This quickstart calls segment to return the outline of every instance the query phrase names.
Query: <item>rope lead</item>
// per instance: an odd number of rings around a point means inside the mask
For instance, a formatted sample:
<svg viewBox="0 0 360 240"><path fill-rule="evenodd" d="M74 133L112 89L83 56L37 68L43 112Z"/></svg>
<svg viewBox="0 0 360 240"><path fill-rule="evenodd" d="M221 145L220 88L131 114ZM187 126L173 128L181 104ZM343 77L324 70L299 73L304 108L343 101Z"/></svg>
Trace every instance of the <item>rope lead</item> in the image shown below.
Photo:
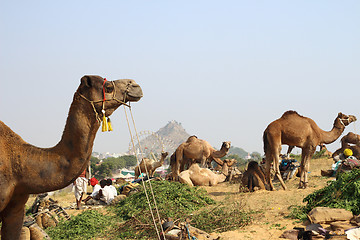
<svg viewBox="0 0 360 240"><path fill-rule="evenodd" d="M149 207L152 218L155 228L157 235L159 240L161 240L160 234L157 226L154 214L152 210L151 204L149 198L146 188L145 183L145 181L141 181L143 185L146 197ZM165 234L162 226L160 217L156 202L151 183L151 181L148 181L153 199L153 201L156 211L157 211L157 215L163 236L165 237ZM124 110L128 126L130 136L133 147L134 150L135 148L134 139L132 134L130 125L128 117L125 106L124 105ZM130 106L129 109L131 116L133 124L134 129L136 134L139 145L139 149L140 149L142 156L143 152L141 147L139 137L136 128L134 119L131 108ZM135 154L137 161L138 165L140 165L140 162L137 154L135 150ZM145 168L147 176L149 176L149 174L146 166L145 164Z"/></svg>

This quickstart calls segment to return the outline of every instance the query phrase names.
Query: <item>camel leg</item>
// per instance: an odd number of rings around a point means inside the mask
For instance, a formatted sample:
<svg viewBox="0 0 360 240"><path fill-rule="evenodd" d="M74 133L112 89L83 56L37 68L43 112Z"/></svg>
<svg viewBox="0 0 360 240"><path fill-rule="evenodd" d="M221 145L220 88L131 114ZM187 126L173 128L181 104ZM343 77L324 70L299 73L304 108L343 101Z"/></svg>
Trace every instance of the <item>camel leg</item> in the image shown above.
<svg viewBox="0 0 360 240"><path fill-rule="evenodd" d="M207 166L206 159L207 158L203 156L201 162L201 166L204 168L208 167Z"/></svg>
<svg viewBox="0 0 360 240"><path fill-rule="evenodd" d="M1 231L1 239L4 240L14 240L19 239L21 233L21 229L23 225L23 221L25 210L24 212L25 204L30 196L28 195L24 195L20 196L14 197L12 199L7 206L1 213L2 226Z"/></svg>
<svg viewBox="0 0 360 240"><path fill-rule="evenodd" d="M287 190L287 188L282 178L279 168L279 154L276 154L274 158L273 166L274 168L276 178L277 177L281 184L283 189L286 190Z"/></svg>
<svg viewBox="0 0 360 240"><path fill-rule="evenodd" d="M272 159L274 158L274 154L269 153L265 155L266 159L265 164L265 175L267 182L270 187L270 190L273 191L274 189L274 187L272 181L270 172L271 170L271 164L273 161Z"/></svg>
<svg viewBox="0 0 360 240"><path fill-rule="evenodd" d="M304 148L302 151L302 159L300 165L300 179L299 188L305 189L307 186L308 181L308 177L307 175L309 170L310 164L310 160L314 153L315 152L315 148L314 147L310 147L308 148Z"/></svg>
<svg viewBox="0 0 360 240"><path fill-rule="evenodd" d="M290 156L291 151L293 150L295 146L290 146L288 147L287 156Z"/></svg>

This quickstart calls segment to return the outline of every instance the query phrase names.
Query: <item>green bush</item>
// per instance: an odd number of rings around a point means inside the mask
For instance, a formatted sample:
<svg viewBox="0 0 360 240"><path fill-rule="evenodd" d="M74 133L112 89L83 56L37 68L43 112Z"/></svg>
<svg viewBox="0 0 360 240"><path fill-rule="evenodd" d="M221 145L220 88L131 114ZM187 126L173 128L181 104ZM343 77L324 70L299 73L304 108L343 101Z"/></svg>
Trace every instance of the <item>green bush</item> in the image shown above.
<svg viewBox="0 0 360 240"><path fill-rule="evenodd" d="M329 182L329 185L305 197L303 201L307 203L305 211L309 212L312 209L319 206L335 208L342 208L351 211L356 215L360 214L360 169L353 169L351 172L341 173L336 181Z"/></svg>
<svg viewBox="0 0 360 240"><path fill-rule="evenodd" d="M187 218L191 218L191 225L205 231L211 232L216 231L221 232L241 227L248 224L251 220L250 216L244 212L242 207L238 204L226 206L217 203L209 197L204 189L196 187L191 187L177 182L159 181L153 181L152 186L159 211L160 218L163 219L170 217L175 220L183 221ZM130 196L118 204L115 208L117 215L126 221L120 227L117 237L123 239L157 239L154 225L144 191L141 191ZM153 204L151 204L155 217L156 222L158 222L158 218ZM147 187L150 199L152 199L149 188ZM158 227L159 231L161 230L160 224Z"/></svg>

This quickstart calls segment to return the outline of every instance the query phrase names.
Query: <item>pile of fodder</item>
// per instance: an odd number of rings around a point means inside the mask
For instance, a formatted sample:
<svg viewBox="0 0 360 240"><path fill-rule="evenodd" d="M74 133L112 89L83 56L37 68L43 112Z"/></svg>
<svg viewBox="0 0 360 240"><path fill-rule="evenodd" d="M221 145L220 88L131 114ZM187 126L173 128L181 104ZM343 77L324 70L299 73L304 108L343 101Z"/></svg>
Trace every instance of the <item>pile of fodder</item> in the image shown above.
<svg viewBox="0 0 360 240"><path fill-rule="evenodd" d="M355 215L360 214L360 169L354 169L350 172L346 172L339 175L336 181L328 181L329 185L319 190L318 190L304 198L303 201L307 203L303 210L307 213L316 207L323 207L340 208L345 209L351 211Z"/></svg>
<svg viewBox="0 0 360 240"><path fill-rule="evenodd" d="M94 237L100 237L107 236L108 231L111 230L113 224L112 217L108 215L104 215L95 210L88 210L81 213L76 216L72 216L70 220L63 219L57 226L48 228L47 227L46 231L50 237L54 240L59 239L72 239L81 240L94 239Z"/></svg>
<svg viewBox="0 0 360 240"><path fill-rule="evenodd" d="M213 199L210 198L204 189L197 187L189 187L188 185L177 182L161 181L152 181L151 184L154 194L159 215L158 215L152 200L153 199L150 188L146 182L147 193L150 200L153 213L158 230L161 232L161 228L159 223L159 216L162 221L169 217L173 219L175 223L185 221L186 218L190 218L192 226L209 232L216 231L220 232L241 227L249 223L251 219L249 215L245 213L240 205L233 206L216 203ZM152 215L149 209L149 204L142 184L140 191L132 195L120 202L115 206L115 211L118 217L122 218L124 221L120 226L117 233L117 237L123 239L134 239L134 235L138 239L157 239L157 235L154 224Z"/></svg>

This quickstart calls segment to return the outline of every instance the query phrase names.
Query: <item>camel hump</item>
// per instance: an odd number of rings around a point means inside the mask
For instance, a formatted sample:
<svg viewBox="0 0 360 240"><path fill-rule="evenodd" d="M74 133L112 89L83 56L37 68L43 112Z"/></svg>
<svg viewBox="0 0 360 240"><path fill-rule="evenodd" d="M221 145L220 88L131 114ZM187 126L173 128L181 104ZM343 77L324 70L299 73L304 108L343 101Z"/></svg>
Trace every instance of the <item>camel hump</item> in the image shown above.
<svg viewBox="0 0 360 240"><path fill-rule="evenodd" d="M194 135L192 136L190 136L187 140L186 142L191 142L198 139L198 137Z"/></svg>
<svg viewBox="0 0 360 240"><path fill-rule="evenodd" d="M297 112L293 110L288 110L290 111L286 111L281 117L281 118L285 118L290 116L297 115L297 116L302 117L302 116L297 113Z"/></svg>

